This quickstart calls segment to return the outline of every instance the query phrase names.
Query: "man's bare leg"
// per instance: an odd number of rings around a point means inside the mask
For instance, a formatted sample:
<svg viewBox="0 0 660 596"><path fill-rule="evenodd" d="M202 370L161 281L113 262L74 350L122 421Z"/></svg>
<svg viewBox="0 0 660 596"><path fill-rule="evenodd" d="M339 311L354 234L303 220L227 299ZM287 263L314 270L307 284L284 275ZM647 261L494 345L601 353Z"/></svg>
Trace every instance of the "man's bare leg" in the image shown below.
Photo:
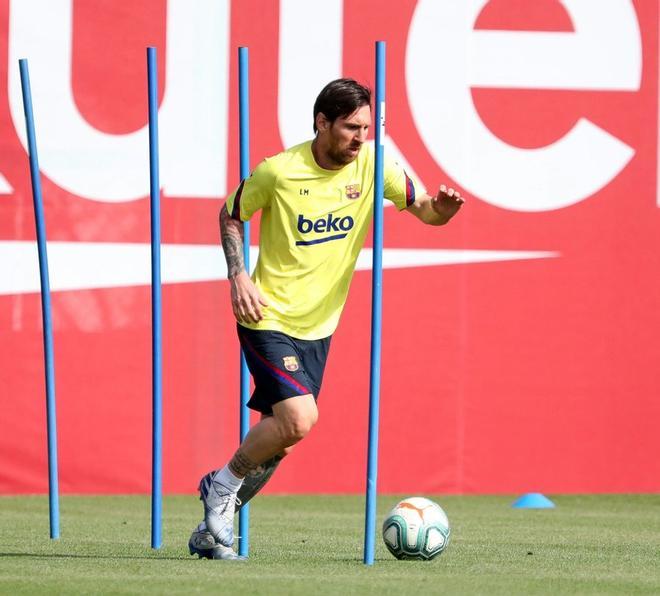
<svg viewBox="0 0 660 596"><path fill-rule="evenodd" d="M294 445L287 447L252 470L246 475L237 495L239 500L237 504L237 510L239 510L261 491L261 490L268 482L283 459L290 454L294 447ZM261 419L273 416L272 414L262 414Z"/></svg>
<svg viewBox="0 0 660 596"><path fill-rule="evenodd" d="M207 474L200 483L200 493L204 506L206 527L217 542L225 546L231 546L233 542L233 519L238 492L241 487L244 478L261 464L299 442L307 435L318 419L318 411L312 394L289 398L273 405L273 416L266 417L253 427L230 461L224 468Z"/></svg>
<svg viewBox="0 0 660 596"><path fill-rule="evenodd" d="M287 399L273 405L273 415L264 417L251 429L238 449L229 464L231 469L236 472L238 477L243 476L251 469L280 453L285 449L294 445L304 438L318 420L318 412L314 397L310 394Z"/></svg>

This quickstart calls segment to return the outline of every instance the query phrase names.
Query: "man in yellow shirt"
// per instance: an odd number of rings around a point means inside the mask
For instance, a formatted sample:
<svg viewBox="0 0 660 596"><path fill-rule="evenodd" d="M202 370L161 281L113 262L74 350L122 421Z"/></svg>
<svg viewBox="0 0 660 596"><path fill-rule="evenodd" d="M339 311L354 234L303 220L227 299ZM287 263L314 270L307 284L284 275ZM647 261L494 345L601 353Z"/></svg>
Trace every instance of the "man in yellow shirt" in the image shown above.
<svg viewBox="0 0 660 596"><path fill-rule="evenodd" d="M238 323L238 335L256 387L248 406L262 413L261 421L252 428L227 465L206 475L200 482L200 497L204 504L205 519L191 535L190 552L211 558L237 558L231 549L233 542L233 521L236 505L251 498L263 485L283 457L307 435L318 419L317 402L331 338L344 305L355 266L373 214L374 170L373 147L365 144L371 121L371 91L352 79L338 79L325 86L314 104L314 138L261 162L250 176L228 198L220 213L222 243L227 263L233 311ZM442 185L436 196L430 196L396 163L386 159L384 166L384 196L400 210L407 210L427 225L444 225L454 216L464 202L459 193ZM260 254L252 278L244 267L242 222L261 209Z"/></svg>

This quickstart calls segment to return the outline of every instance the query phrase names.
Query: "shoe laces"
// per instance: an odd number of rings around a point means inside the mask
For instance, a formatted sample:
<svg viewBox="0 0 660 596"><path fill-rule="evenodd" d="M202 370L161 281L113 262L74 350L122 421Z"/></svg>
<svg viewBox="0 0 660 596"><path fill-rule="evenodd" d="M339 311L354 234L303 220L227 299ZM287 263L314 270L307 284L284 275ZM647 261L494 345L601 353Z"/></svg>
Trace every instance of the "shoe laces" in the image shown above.
<svg viewBox="0 0 660 596"><path fill-rule="evenodd" d="M233 493L229 492L224 493L219 491L218 488L219 487L227 488L221 484L213 482L213 487L217 494L220 500L219 504L215 508L222 516L226 511L233 503L234 507L242 505L242 501L238 498L237 493Z"/></svg>

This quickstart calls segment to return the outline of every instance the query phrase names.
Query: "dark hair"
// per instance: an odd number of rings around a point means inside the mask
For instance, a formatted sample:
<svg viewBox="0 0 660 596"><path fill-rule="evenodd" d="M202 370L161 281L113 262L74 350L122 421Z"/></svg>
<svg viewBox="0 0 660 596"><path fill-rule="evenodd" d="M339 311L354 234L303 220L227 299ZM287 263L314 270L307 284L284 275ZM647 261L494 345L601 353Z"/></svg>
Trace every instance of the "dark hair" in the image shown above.
<svg viewBox="0 0 660 596"><path fill-rule="evenodd" d="M344 117L349 115L356 111L359 107L371 104L371 90L352 79L348 78L344 78L334 80L327 84L318 95L314 105L314 132L317 133L316 118L319 113L323 113L330 122L334 122L339 117Z"/></svg>

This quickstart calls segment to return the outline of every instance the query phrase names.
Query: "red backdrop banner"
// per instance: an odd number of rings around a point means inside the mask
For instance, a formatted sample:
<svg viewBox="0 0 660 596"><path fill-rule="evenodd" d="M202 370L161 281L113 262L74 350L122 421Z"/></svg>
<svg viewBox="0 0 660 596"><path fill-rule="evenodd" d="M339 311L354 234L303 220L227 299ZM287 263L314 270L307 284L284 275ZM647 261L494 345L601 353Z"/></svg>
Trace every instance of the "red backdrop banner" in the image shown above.
<svg viewBox="0 0 660 596"><path fill-rule="evenodd" d="M146 46L156 46L159 54L163 258L164 490L169 493L194 492L200 475L224 463L238 443L238 348L217 224L221 202L238 182L237 46L250 47L252 164L312 135L312 100L326 81L346 75L374 85L374 40L387 40L387 149L432 191L442 182L460 189L469 198L462 212L446 228L425 227L407 213L385 212L384 320L379 491L404 493L641 492L660 491L660 407L659 392L660 198L658 194L658 3L654 0L435 2L350 0L257 2L151 0L138 3L0 0L0 493L47 492L44 370L35 232L17 59L29 58L51 266L61 491L68 493L147 493L151 487L151 368ZM366 468L371 274L365 252L333 344L319 405L320 423L280 469L267 489L272 492L360 492L365 488Z"/></svg>

